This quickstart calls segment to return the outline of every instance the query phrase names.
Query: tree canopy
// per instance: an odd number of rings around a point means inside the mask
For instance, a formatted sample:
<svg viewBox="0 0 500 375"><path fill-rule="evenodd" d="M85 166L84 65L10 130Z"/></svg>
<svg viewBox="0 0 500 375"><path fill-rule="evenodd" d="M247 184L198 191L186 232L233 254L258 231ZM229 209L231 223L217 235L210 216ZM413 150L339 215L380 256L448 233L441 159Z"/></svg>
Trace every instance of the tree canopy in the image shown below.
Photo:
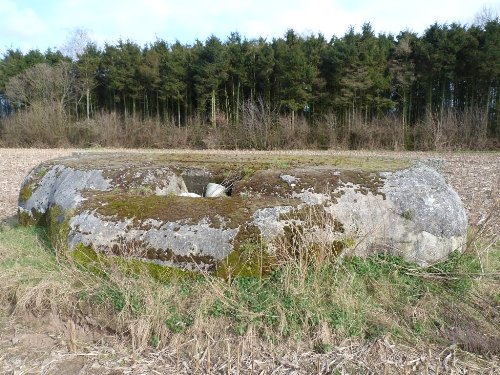
<svg viewBox="0 0 500 375"><path fill-rule="evenodd" d="M0 95L9 99L13 109L21 109L40 96L47 97L39 92L45 87L64 105L68 106L76 118L91 117L98 111L115 111L127 116L173 121L179 127L185 126L191 116L200 116L215 128L219 122L238 125L245 104L260 102L291 118L292 124L296 116L304 116L312 126L329 114L333 114L347 127L357 115L368 126L372 119L382 116L399 116L403 127L412 126L426 116L443 114L447 110L479 109L485 112L488 131L495 136L500 136L499 95L500 83L500 19L493 18L469 26L457 24L433 24L420 36L409 31L403 31L397 35L375 34L369 23L363 25L359 33L351 27L342 37L326 40L322 34L301 36L291 29L282 38L249 40L234 32L224 41L215 36L187 45L159 40L142 47L129 40L104 45L101 49L91 42L71 59L59 51L48 50L43 53L35 49L25 54L18 50L8 50L0 60ZM32 81L37 79L42 83L35 85Z"/></svg>

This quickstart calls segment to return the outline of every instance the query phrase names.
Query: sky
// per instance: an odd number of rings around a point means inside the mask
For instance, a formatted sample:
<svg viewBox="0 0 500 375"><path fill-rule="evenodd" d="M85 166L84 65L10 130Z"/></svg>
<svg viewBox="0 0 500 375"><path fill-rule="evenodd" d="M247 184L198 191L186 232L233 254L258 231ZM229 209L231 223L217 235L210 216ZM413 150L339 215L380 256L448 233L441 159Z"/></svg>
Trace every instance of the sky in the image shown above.
<svg viewBox="0 0 500 375"><path fill-rule="evenodd" d="M133 41L142 46L160 39L173 43L177 40L184 44L192 44L197 40L204 41L213 34L224 41L234 31L249 39L263 37L268 39L283 36L288 29L293 29L301 35L322 33L328 40L334 35L341 38L351 25L358 31L364 22L370 22L376 33L391 33L395 35L404 30L410 30L420 34L434 22L471 24L484 6L498 15L500 8L500 1L448 0L271 0L56 0L0 0L0 54L4 54L7 49L19 49L25 52L35 48L44 51L49 48L62 50L77 30L84 30L90 40L103 47L104 42L115 43L120 39Z"/></svg>

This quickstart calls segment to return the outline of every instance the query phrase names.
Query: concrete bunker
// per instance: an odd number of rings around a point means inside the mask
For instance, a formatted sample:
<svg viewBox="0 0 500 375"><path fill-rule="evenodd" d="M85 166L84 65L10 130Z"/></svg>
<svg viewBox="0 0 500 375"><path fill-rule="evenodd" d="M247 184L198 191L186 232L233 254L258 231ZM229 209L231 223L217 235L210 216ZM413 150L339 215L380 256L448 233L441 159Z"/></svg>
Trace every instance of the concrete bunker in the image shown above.
<svg viewBox="0 0 500 375"><path fill-rule="evenodd" d="M194 161L165 153L152 154L148 153L88 153L52 161L35 168L25 179L19 197L19 213L24 224L36 223L53 209L62 219L53 224L60 226L54 232L63 233L70 251L81 245L106 254L106 248L116 245L144 246L148 254L158 254L156 261L169 260L165 265L188 269L199 269L201 264L212 265L250 246L245 246L262 239L267 243L282 235L286 220L299 220L309 206L316 206L332 217L333 229L342 227L344 231L334 230L324 240L339 241L340 234L353 244L352 255L364 256L382 249L423 265L431 264L442 259L465 241L467 221L461 200L437 171L424 165L410 167L397 162L357 159L326 159L270 161L260 156L247 156L247 160L236 163L220 156L207 156ZM311 235L320 238L324 228L318 226L318 232Z"/></svg>

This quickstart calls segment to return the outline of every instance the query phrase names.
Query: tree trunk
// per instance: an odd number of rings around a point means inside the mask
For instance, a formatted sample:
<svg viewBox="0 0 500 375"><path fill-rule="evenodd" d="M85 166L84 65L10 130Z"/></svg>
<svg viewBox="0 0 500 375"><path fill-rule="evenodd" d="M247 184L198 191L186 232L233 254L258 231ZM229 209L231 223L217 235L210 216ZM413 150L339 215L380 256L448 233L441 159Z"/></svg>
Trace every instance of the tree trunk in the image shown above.
<svg viewBox="0 0 500 375"><path fill-rule="evenodd" d="M229 97L227 92L227 88L225 84L224 88L225 98L225 118L227 122L229 119L230 112Z"/></svg>
<svg viewBox="0 0 500 375"><path fill-rule="evenodd" d="M86 92L86 107L87 121L90 117L90 91L89 87L87 87Z"/></svg>
<svg viewBox="0 0 500 375"><path fill-rule="evenodd" d="M240 105L240 86L241 84L239 80L238 82L237 90L236 103L236 125L239 125L239 121Z"/></svg>
<svg viewBox="0 0 500 375"><path fill-rule="evenodd" d="M405 89L403 92L403 106L402 131L403 129L402 138L403 146L404 148L406 137L406 129L407 117L406 119L407 113L407 101L406 96L407 94Z"/></svg>
<svg viewBox="0 0 500 375"><path fill-rule="evenodd" d="M124 94L123 96L123 100L124 114L126 120L127 117L127 109L126 98Z"/></svg>
<svg viewBox="0 0 500 375"><path fill-rule="evenodd" d="M178 122L178 126L180 129L181 125L181 115L180 104L180 100L178 97L177 104L177 108Z"/></svg>
<svg viewBox="0 0 500 375"><path fill-rule="evenodd" d="M441 102L440 119L441 123L443 123L444 119L445 101L445 82L442 83L441 92Z"/></svg>
<svg viewBox="0 0 500 375"><path fill-rule="evenodd" d="M229 113L228 112L228 117L230 121L231 122L229 123L234 125L236 117L234 113L236 109L235 95L235 91L234 82L232 82L231 87L231 94L232 98L231 103L231 107Z"/></svg>
<svg viewBox="0 0 500 375"><path fill-rule="evenodd" d="M500 115L498 112L500 108L500 96L498 92L496 92L495 111L496 115L495 118L495 122L496 123L492 124L493 128L493 134L497 136L497 137L500 136Z"/></svg>
<svg viewBox="0 0 500 375"><path fill-rule="evenodd" d="M408 125L412 124L412 120L413 110L412 112L413 107L412 98L412 94L410 90L409 94L408 105ZM415 111L418 113L418 110Z"/></svg>
<svg viewBox="0 0 500 375"><path fill-rule="evenodd" d="M213 127L216 128L216 101L215 94L215 90L216 89L212 90L211 103L211 122Z"/></svg>
<svg viewBox="0 0 500 375"><path fill-rule="evenodd" d="M157 91L156 100L156 113L157 121L161 120L160 119L159 104L159 94Z"/></svg>
<svg viewBox="0 0 500 375"><path fill-rule="evenodd" d="M186 132L189 122L188 116L189 108L189 104L188 89L186 85L185 95L186 95L185 99L184 108L184 116L186 127Z"/></svg>
<svg viewBox="0 0 500 375"><path fill-rule="evenodd" d="M488 88L487 93L487 97L485 105L485 118L482 131L484 132L484 136L486 136L487 135L489 118L490 112L490 103L493 89L490 84ZM494 131L493 133L495 134L497 129L493 129ZM480 135L483 136L483 134ZM497 101L498 103L498 98Z"/></svg>
<svg viewBox="0 0 500 375"><path fill-rule="evenodd" d="M429 92L428 103L429 113L432 114L432 106L433 108L432 99L432 84L430 84L429 87Z"/></svg>
<svg viewBox="0 0 500 375"><path fill-rule="evenodd" d="M166 124L168 124L168 98L166 95L165 100L163 100L163 122Z"/></svg>

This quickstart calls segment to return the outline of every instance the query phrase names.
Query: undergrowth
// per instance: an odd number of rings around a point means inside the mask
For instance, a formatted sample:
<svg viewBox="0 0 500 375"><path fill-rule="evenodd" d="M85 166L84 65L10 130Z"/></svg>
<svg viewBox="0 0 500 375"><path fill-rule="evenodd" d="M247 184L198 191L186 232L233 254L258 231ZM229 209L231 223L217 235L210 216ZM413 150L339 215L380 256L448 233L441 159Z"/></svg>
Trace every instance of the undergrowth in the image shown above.
<svg viewBox="0 0 500 375"><path fill-rule="evenodd" d="M486 247L487 251L454 252L448 260L425 269L400 258L386 255L376 255L363 259L322 253L320 261L288 258L265 277L236 276L226 279L205 274L198 277L185 277L177 272L160 279L151 276L151 268L146 265L125 266L123 261L101 261L96 257L90 271L89 264L50 247L43 230L31 227L3 226L0 230L0 303L11 306L14 313L28 310L36 315L52 311L75 321L85 315L91 315L117 333L130 339L135 349L158 348L177 340L195 335L207 335L211 337L234 337L255 334L260 340L273 344L291 340L300 342L321 354L348 337L365 341L388 336L406 343L424 342L445 343L454 342L465 349L485 355L498 354L499 326L498 306L500 302L499 285L500 246L498 242ZM478 344L474 335L468 334L468 330L481 333L482 342Z"/></svg>

